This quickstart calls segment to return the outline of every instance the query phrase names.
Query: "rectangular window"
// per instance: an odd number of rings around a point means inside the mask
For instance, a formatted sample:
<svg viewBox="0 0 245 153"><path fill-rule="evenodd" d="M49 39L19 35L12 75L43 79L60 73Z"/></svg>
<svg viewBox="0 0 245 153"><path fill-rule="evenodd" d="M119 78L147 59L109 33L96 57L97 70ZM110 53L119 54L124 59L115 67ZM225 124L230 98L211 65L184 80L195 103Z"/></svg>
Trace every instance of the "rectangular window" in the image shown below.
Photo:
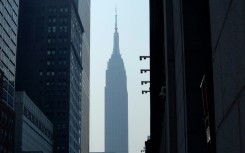
<svg viewBox="0 0 245 153"><path fill-rule="evenodd" d="M51 38L48 38L48 43L51 43Z"/></svg>
<svg viewBox="0 0 245 153"><path fill-rule="evenodd" d="M54 27L56 26L52 27L52 32L56 32L56 27Z"/></svg>
<svg viewBox="0 0 245 153"><path fill-rule="evenodd" d="M63 26L60 27L60 32L63 32Z"/></svg>

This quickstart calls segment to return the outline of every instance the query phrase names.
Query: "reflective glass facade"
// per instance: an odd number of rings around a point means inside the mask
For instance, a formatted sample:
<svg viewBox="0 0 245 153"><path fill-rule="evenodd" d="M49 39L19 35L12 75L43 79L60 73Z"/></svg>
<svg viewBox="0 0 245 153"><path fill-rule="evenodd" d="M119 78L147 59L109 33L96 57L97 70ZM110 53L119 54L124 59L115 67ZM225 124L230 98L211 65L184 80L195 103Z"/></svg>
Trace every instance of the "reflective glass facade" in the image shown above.
<svg viewBox="0 0 245 153"><path fill-rule="evenodd" d="M14 123L15 115L13 110L14 104L15 79L16 56L17 36L18 14L19 4L19 0L1 0L0 3L0 152L6 152L10 153L14 152Z"/></svg>
<svg viewBox="0 0 245 153"><path fill-rule="evenodd" d="M14 98L15 76L16 56L17 36L18 14L18 7L19 1L17 0L1 0L0 3L0 70L3 71L4 75L3 80L3 99L9 106L13 107L14 103Z"/></svg>

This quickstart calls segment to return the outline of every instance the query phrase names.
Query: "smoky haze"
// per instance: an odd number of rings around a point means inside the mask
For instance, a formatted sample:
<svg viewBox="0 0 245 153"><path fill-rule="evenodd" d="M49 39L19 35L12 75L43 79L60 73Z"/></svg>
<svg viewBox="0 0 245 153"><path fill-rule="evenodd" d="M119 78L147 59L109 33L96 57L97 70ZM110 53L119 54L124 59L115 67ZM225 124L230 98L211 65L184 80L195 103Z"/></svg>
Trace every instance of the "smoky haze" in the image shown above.
<svg viewBox="0 0 245 153"><path fill-rule="evenodd" d="M140 61L138 56L149 55L149 5L147 0L137 0L133 1L127 0L108 0L102 1L96 0L91 2L91 82L91 93L90 116L90 152L100 152L104 151L104 121L105 99L104 90L105 88L107 63L113 51L113 36L115 24L115 8L117 5L118 23L118 27L120 52L124 62L127 78L128 102L128 120L129 132L128 136L129 152L130 153L140 152L144 146L144 142L149 134L149 94L143 95L142 96L141 91L150 89L148 85L141 86L140 81L149 81L149 74L140 74L140 69L149 69L149 60Z"/></svg>

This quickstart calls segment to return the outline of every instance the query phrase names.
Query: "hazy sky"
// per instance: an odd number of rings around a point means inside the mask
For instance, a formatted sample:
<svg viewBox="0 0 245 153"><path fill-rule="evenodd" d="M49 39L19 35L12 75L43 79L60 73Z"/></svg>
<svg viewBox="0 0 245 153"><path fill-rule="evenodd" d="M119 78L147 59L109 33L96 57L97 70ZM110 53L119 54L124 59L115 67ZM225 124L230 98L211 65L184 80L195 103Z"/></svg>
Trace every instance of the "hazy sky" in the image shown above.
<svg viewBox="0 0 245 153"><path fill-rule="evenodd" d="M107 63L111 55L113 47L113 38L115 18L115 8L117 5L118 19L118 26L121 55L124 61L127 76L129 120L129 153L140 153L144 146L144 142L149 134L149 94L145 95L141 95L141 90L145 90L149 89L149 85L141 86L140 81L145 80L149 80L149 74L140 74L140 68L149 68L149 60L140 61L138 56L145 55L149 55L149 7L148 0L91 0L91 79L91 89L90 120L90 152L104 151L104 98L105 76L105 72L107 68Z"/></svg>

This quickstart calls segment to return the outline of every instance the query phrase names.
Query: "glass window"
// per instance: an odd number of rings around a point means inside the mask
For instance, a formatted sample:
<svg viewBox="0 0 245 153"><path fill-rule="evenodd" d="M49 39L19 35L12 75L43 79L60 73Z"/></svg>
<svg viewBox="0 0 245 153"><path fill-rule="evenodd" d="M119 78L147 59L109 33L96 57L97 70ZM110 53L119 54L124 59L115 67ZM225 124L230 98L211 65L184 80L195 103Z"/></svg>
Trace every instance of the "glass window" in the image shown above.
<svg viewBox="0 0 245 153"><path fill-rule="evenodd" d="M60 32L63 32L63 26L60 26Z"/></svg>
<svg viewBox="0 0 245 153"><path fill-rule="evenodd" d="M56 26L52 27L52 32L56 32L56 27L54 27Z"/></svg>

